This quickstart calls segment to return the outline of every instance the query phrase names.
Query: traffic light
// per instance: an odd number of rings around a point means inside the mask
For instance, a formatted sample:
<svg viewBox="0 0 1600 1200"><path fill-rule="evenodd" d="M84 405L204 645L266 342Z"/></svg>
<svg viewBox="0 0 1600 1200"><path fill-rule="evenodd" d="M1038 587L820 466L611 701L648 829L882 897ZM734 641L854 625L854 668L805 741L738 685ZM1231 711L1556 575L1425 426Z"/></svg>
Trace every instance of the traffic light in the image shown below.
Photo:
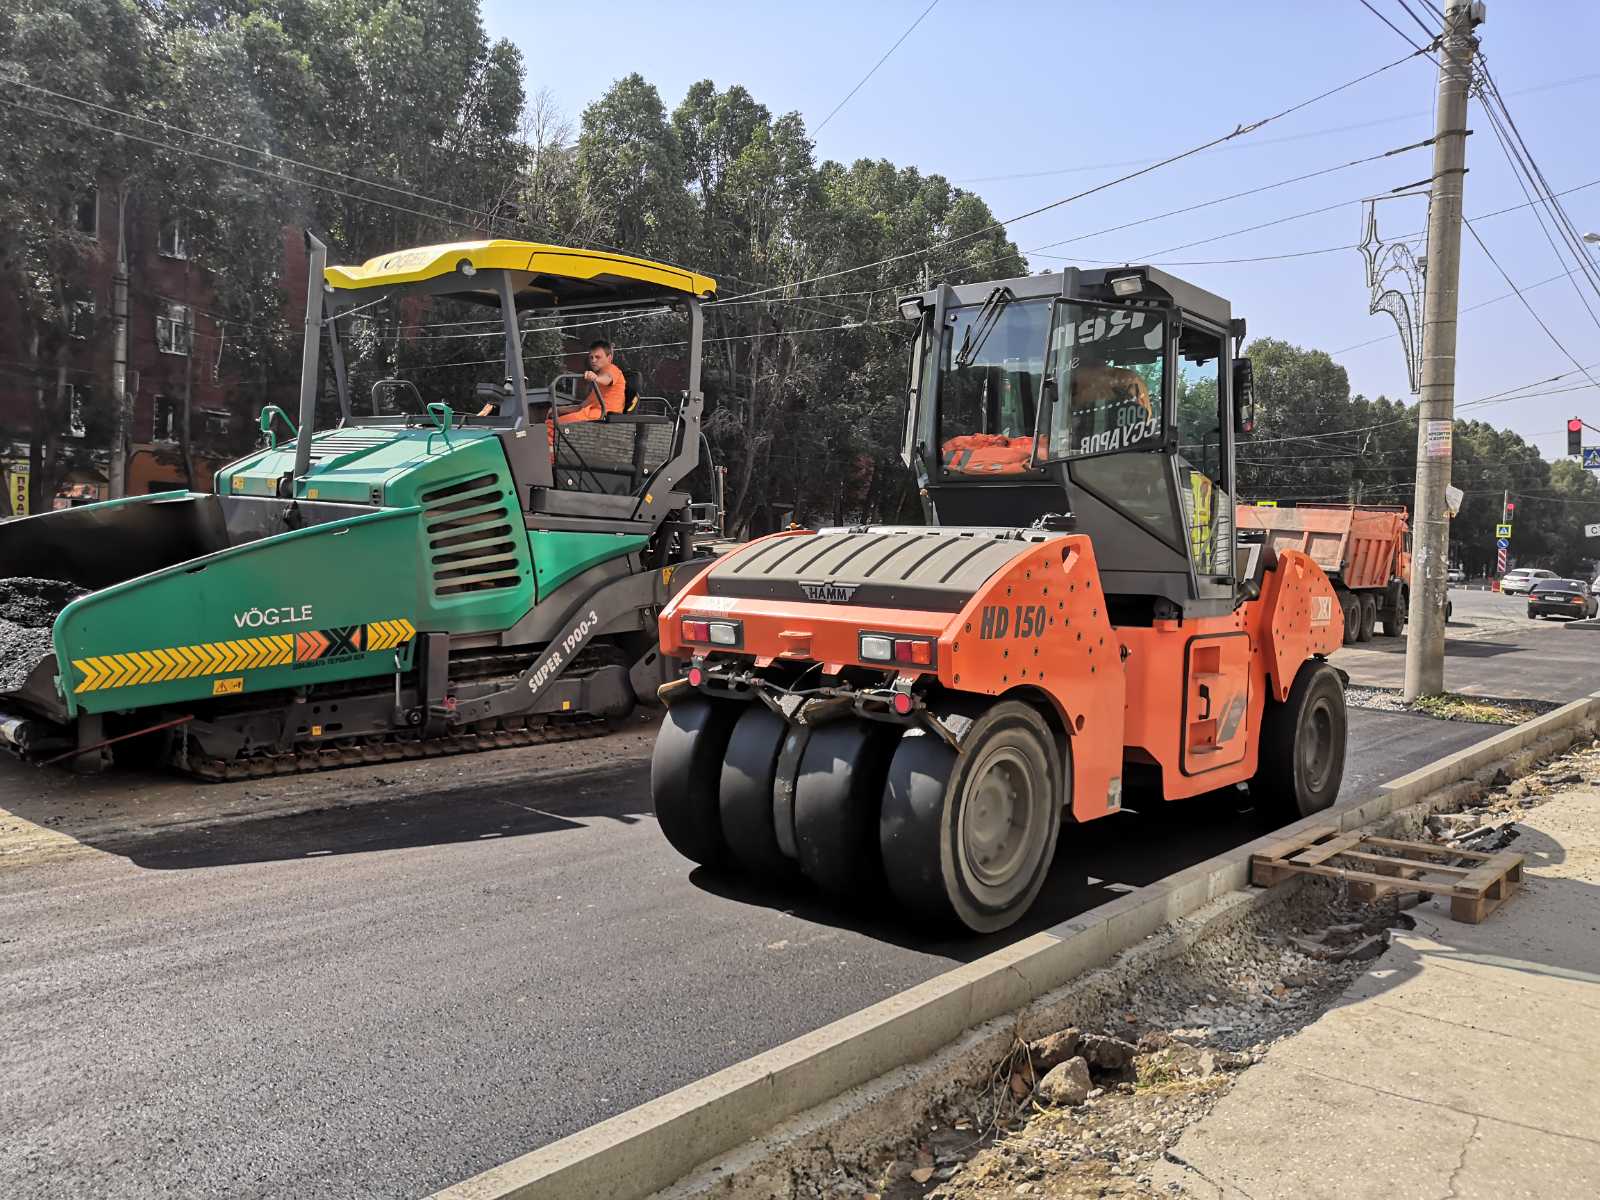
<svg viewBox="0 0 1600 1200"><path fill-rule="evenodd" d="M1582 450L1582 438L1583 422L1579 417L1570 418L1567 425L1567 454L1571 456L1581 456Z"/></svg>
<svg viewBox="0 0 1600 1200"><path fill-rule="evenodd" d="M1514 501L1507 501L1504 505L1506 520L1509 523L1514 515L1516 504Z"/></svg>

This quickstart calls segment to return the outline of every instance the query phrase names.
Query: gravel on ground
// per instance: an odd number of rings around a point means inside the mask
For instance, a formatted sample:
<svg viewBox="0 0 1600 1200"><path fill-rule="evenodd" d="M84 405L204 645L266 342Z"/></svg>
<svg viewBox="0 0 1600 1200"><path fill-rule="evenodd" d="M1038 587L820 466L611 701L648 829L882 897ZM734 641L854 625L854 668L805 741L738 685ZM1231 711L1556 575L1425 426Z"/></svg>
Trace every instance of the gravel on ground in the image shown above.
<svg viewBox="0 0 1600 1200"><path fill-rule="evenodd" d="M1398 689L1367 686L1347 686L1345 694L1347 706L1380 711L1421 714L1443 720L1515 726L1560 706L1554 702L1528 699L1513 699L1477 696L1453 693L1424 697L1409 703L1403 700Z"/></svg>

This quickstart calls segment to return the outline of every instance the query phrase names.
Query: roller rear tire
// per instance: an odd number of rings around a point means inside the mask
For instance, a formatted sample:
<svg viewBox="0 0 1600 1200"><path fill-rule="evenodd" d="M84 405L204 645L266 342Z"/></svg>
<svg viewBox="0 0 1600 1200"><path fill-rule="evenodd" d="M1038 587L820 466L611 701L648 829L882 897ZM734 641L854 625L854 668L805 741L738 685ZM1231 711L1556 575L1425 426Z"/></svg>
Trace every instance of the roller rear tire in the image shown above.
<svg viewBox="0 0 1600 1200"><path fill-rule="evenodd" d="M1344 689L1337 672L1325 662L1313 660L1301 665L1286 700L1282 704L1268 697L1262 726L1257 773L1249 787L1258 812L1278 825L1324 810L1335 802L1342 782L1348 731Z"/></svg>
<svg viewBox="0 0 1600 1200"><path fill-rule="evenodd" d="M1070 765L1062 759L1054 735L1038 712L1022 702L1009 701L994 705L977 720L967 737L960 757L934 735L903 737L888 771L879 826L879 840L885 874L892 893L907 910L930 923L988 934L1014 924L1030 908L1048 874L1060 832L1062 804L1071 794Z"/></svg>
<svg viewBox="0 0 1600 1200"><path fill-rule="evenodd" d="M651 793L657 819L664 835L677 851L694 862L711 868L723 865L729 858L720 823L718 795L723 763L731 734L744 706L697 697L674 704L664 718L654 746L651 767Z"/></svg>
<svg viewBox="0 0 1600 1200"><path fill-rule="evenodd" d="M734 865L754 878L770 880L792 876L795 864L782 853L775 832L773 798L775 769L788 727L785 721L763 706L750 704L738 719L730 737L721 771L718 793L721 833Z"/></svg>
<svg viewBox="0 0 1600 1200"><path fill-rule="evenodd" d="M815 729L805 749L795 785L793 804L796 850L801 871L812 883L837 898L854 901L880 889L882 874L876 839L885 774L901 732L894 726L843 721Z"/></svg>

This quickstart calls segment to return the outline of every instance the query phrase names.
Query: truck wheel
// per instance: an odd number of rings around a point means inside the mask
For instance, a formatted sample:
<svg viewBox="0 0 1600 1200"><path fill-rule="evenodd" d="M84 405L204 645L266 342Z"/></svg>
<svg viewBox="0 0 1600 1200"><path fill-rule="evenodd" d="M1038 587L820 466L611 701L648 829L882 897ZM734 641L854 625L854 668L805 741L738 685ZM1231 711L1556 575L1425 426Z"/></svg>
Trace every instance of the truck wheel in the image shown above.
<svg viewBox="0 0 1600 1200"><path fill-rule="evenodd" d="M1059 835L1064 798L1071 796L1070 769L1062 762L1054 736L1038 712L1024 702L1008 701L993 706L974 725L959 756L934 736L904 736L890 765L879 825L880 850L890 890L907 910L941 925L959 924L976 933L993 932L1013 924L1029 909L1048 875Z"/></svg>
<svg viewBox="0 0 1600 1200"><path fill-rule="evenodd" d="M1312 660L1301 665L1285 702L1267 700L1260 740L1258 770L1249 787L1258 810L1280 824L1329 808L1337 797L1343 774L1347 737L1347 713L1343 688L1337 672L1325 662Z"/></svg>
<svg viewBox="0 0 1600 1200"><path fill-rule="evenodd" d="M885 774L900 731L892 726L854 721L844 721L816 728L807 744L796 781L793 805L797 856L802 873L822 890L848 900L857 900L878 887L882 874L875 841Z"/></svg>
<svg viewBox="0 0 1600 1200"><path fill-rule="evenodd" d="M735 865L756 878L786 877L793 873L794 863L781 853L775 832L773 798L775 770L787 728L786 722L762 705L749 705L739 718L732 732L721 770L718 794L721 834Z"/></svg>
<svg viewBox="0 0 1600 1200"><path fill-rule="evenodd" d="M731 734L743 706L696 697L670 707L656 739L651 766L651 794L658 822L669 843L681 854L699 864L710 867L721 865L728 857L719 819L718 790L723 761Z"/></svg>
<svg viewBox="0 0 1600 1200"><path fill-rule="evenodd" d="M1368 642L1372 640L1377 618L1377 606L1375 597L1369 594L1363 594L1358 597L1359 613L1358 638L1359 642Z"/></svg>
<svg viewBox="0 0 1600 1200"><path fill-rule="evenodd" d="M1355 644L1359 638L1360 622L1359 604L1355 596L1351 593L1341 590L1336 594L1344 621L1343 642L1346 646Z"/></svg>
<svg viewBox="0 0 1600 1200"><path fill-rule="evenodd" d="M1387 636L1397 638L1403 636L1408 616L1408 597L1399 593L1392 593L1390 605L1384 609L1382 621L1383 632Z"/></svg>

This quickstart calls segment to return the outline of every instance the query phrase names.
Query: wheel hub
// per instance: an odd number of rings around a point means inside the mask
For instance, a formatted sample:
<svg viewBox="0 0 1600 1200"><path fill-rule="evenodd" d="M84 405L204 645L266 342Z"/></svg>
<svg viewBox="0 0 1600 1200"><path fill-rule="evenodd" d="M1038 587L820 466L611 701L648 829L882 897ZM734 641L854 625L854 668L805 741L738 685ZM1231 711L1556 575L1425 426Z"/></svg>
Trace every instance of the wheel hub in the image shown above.
<svg viewBox="0 0 1600 1200"><path fill-rule="evenodd" d="M961 848L969 873L979 882L988 887L1002 886L1014 877L1027 854L1030 822L1036 809L1033 777L1021 753L1011 747L996 747L978 764L969 778L961 819Z"/></svg>
<svg viewBox="0 0 1600 1200"><path fill-rule="evenodd" d="M1327 703L1322 702L1313 705L1307 712L1299 743L1301 772L1305 783L1310 790L1317 791L1321 789L1332 766L1333 728L1333 715Z"/></svg>

